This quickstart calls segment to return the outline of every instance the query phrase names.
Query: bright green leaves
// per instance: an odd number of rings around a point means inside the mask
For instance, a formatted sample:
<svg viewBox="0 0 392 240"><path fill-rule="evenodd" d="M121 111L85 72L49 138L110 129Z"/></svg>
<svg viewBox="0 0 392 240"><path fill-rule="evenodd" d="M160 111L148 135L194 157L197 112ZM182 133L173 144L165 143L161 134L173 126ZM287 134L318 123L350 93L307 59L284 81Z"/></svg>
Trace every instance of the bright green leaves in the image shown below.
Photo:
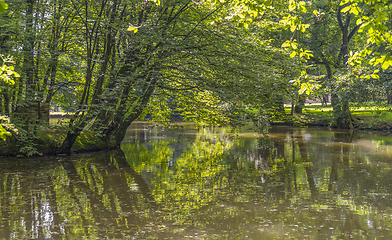
<svg viewBox="0 0 392 240"><path fill-rule="evenodd" d="M4 142L6 140L6 136L11 136L12 134L6 131L3 127L3 126L0 125L0 140L1 138Z"/></svg>
<svg viewBox="0 0 392 240"><path fill-rule="evenodd" d="M385 59L387 58L387 56L383 56L385 57L383 62L382 63L382 69L385 70L390 66L392 66L392 59L389 55L388 58L389 59Z"/></svg>
<svg viewBox="0 0 392 240"><path fill-rule="evenodd" d="M213 14L210 18L211 20L211 24L227 22L235 23L238 27L247 29L255 20L259 21L264 14L270 11L275 11L278 7L274 5L272 1L268 0L266 1L242 0L208 0L196 2L194 0L193 3L201 6L202 5L212 10L215 8L220 9L220 8L224 9L217 14Z"/></svg>
<svg viewBox="0 0 392 240"><path fill-rule="evenodd" d="M282 24L287 28L289 28L291 32L295 32L297 30L301 32L305 32L310 26L310 24L303 24L298 16L294 16L290 15L285 17L279 22Z"/></svg>
<svg viewBox="0 0 392 240"><path fill-rule="evenodd" d="M308 81L310 82L304 82L300 83L300 90L298 92L300 95L305 93L307 95L311 95L314 91L319 89L321 85L316 82L312 81Z"/></svg>
<svg viewBox="0 0 392 240"><path fill-rule="evenodd" d="M289 0L289 4L288 9L291 13L284 17L280 22L282 24L287 28L289 28L291 32L295 33L296 32L300 32L305 33L310 26L310 24L306 24L302 23L300 17L301 13L307 13L307 4L305 1ZM300 58L309 59L313 56L310 51L304 49L299 47L299 43L295 40L293 40L284 42L282 45L283 48L291 49L292 51L290 55L291 59L298 55ZM318 16L320 13L316 10L312 12Z"/></svg>
<svg viewBox="0 0 392 240"><path fill-rule="evenodd" d="M282 44L282 47L285 48L290 48L290 47L294 49L298 48L297 47L297 44L295 44L295 39L294 42L287 40L286 42Z"/></svg>
<svg viewBox="0 0 392 240"><path fill-rule="evenodd" d="M300 59L301 58L309 59L314 56L313 55L309 50L304 50L303 48L299 48L298 44L296 41L296 40L291 41L287 40L286 42L282 44L282 48L285 48L293 50L290 55L291 58L296 57L294 56L299 55Z"/></svg>
<svg viewBox="0 0 392 240"><path fill-rule="evenodd" d="M128 27L127 31L134 31L132 32L136 33L138 32L138 28L134 27L135 26L132 26Z"/></svg>
<svg viewBox="0 0 392 240"><path fill-rule="evenodd" d="M370 77L374 79L380 79L379 75L375 74L371 74Z"/></svg>
<svg viewBox="0 0 392 240"><path fill-rule="evenodd" d="M4 59L3 60L3 64L0 69L0 80L4 81L5 83L13 85L15 82L13 79L13 77L20 77L20 75L14 71L14 66L9 66L5 63L9 63L14 64L11 57L3 58L0 54L0 58Z"/></svg>
<svg viewBox="0 0 392 240"><path fill-rule="evenodd" d="M8 9L8 5L4 2L6 1L2 1L0 0L0 13L3 13L4 11L4 10Z"/></svg>
<svg viewBox="0 0 392 240"><path fill-rule="evenodd" d="M387 24L389 20L388 14L390 13L390 6L386 4L386 0L381 1L371 0L365 0L365 3L371 8L369 12L365 13L358 5L364 2L361 0L343 0L340 5L346 5L342 10L343 13L350 13L355 15L360 18L355 23L360 26L358 33L367 32L367 44L370 45L386 46L386 50L389 50L392 42L392 34L391 34ZM373 49L365 49L358 54L354 54L350 59L350 65L361 64L363 59L367 56L373 55L373 58L369 62L372 66L381 65L382 70L385 70L392 65L392 60L389 55L373 52ZM375 78L372 74L370 77Z"/></svg>
<svg viewBox="0 0 392 240"><path fill-rule="evenodd" d="M11 64L9 63L14 64L11 57L8 57L4 58L1 54L0 57L3 61L3 63L0 69L0 82L1 80L6 83L11 85L15 84L15 81L11 78L16 77L20 77L20 75L14 71L14 66L9 66L5 63ZM11 133L7 132L5 128L2 126L3 122L6 122L8 126L9 124L9 120L8 118L4 116L0 116L0 138L4 140L5 142L6 136L11 136Z"/></svg>
<svg viewBox="0 0 392 240"><path fill-rule="evenodd" d="M341 11L341 12L346 13L351 13L355 15L358 15L363 12L362 11L359 7L357 3L353 3L355 4L352 4L343 8Z"/></svg>
<svg viewBox="0 0 392 240"><path fill-rule="evenodd" d="M386 54L387 55L382 55L378 57L374 57L370 62L373 66L381 64L381 68L384 70L385 70L390 66L392 66L392 56L390 56Z"/></svg>
<svg viewBox="0 0 392 240"><path fill-rule="evenodd" d="M169 124L171 115L173 114L173 110L169 107L170 103L169 95L166 94L164 90L160 89L159 88L151 98L147 106L140 117L140 119L144 119L149 113L152 118L150 118L152 119L147 121L152 122L158 122L162 124L166 127Z"/></svg>
<svg viewBox="0 0 392 240"><path fill-rule="evenodd" d="M12 134L5 129L7 128L10 128L14 130L14 126L13 125L9 123L9 118L5 116L0 116L0 140L1 138L4 142L5 141L7 136L11 136ZM6 128L4 128L5 125Z"/></svg>
<svg viewBox="0 0 392 240"><path fill-rule="evenodd" d="M373 54L373 56L370 60L369 63L371 66L375 66L380 65L383 70L385 70L389 68L389 66L392 66L392 57L388 54L382 54L373 51L373 48L367 48L358 53L357 53L350 57L349 64L353 66L356 65L361 65L362 61L364 58ZM370 76L374 79L376 77Z"/></svg>
<svg viewBox="0 0 392 240"><path fill-rule="evenodd" d="M11 78L12 76L16 77L20 77L20 75L18 73L14 72L14 67L12 66L3 65L0 69L0 79L7 83L7 84L11 84L11 85L15 84L15 81Z"/></svg>
<svg viewBox="0 0 392 240"><path fill-rule="evenodd" d="M300 11L304 13L306 13L307 12L306 3L305 1L289 0L289 10L290 12L295 11Z"/></svg>
<svg viewBox="0 0 392 240"><path fill-rule="evenodd" d="M300 95L303 94L309 95L313 94L316 90L320 89L321 86L317 80L318 79L314 76L310 76L305 72L307 71L302 71L300 76L297 80L292 80L293 84L299 86L300 88L298 92ZM320 76L317 77L320 78Z"/></svg>
<svg viewBox="0 0 392 240"><path fill-rule="evenodd" d="M191 121L200 126L205 125L227 125L229 121L228 117L224 113L225 109L224 105L213 92L207 91L193 91L192 94L182 96L181 99L176 99L178 108L175 110L181 112L181 114L186 121Z"/></svg>
<svg viewBox="0 0 392 240"><path fill-rule="evenodd" d="M293 11L297 8L296 1L290 0L289 3L289 11Z"/></svg>

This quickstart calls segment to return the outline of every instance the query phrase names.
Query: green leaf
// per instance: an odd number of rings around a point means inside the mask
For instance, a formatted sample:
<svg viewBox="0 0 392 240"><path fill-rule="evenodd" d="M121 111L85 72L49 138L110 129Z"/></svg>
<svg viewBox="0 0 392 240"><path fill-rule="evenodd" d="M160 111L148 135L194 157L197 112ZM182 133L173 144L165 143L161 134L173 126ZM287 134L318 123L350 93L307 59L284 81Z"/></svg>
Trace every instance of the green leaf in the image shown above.
<svg viewBox="0 0 392 240"><path fill-rule="evenodd" d="M289 7L289 11L292 11L296 9L296 5L294 4L290 4Z"/></svg>
<svg viewBox="0 0 392 240"><path fill-rule="evenodd" d="M353 7L351 11L354 15L358 15L359 14L359 10L358 7L354 7L354 9Z"/></svg>
<svg viewBox="0 0 392 240"><path fill-rule="evenodd" d="M283 43L281 47L283 48L287 48L291 46L291 45L290 41L287 40L287 41Z"/></svg>
<svg viewBox="0 0 392 240"><path fill-rule="evenodd" d="M132 32L136 33L138 32L138 28L132 26L128 28L127 31L134 31Z"/></svg>
<svg viewBox="0 0 392 240"><path fill-rule="evenodd" d="M350 6L344 8L340 11L344 13L345 13L349 11L350 10Z"/></svg>
<svg viewBox="0 0 392 240"><path fill-rule="evenodd" d="M372 74L371 77L375 79L379 79L380 78L379 75L376 74Z"/></svg>
<svg viewBox="0 0 392 240"><path fill-rule="evenodd" d="M385 70L390 66L389 61L384 61L382 65L382 69Z"/></svg>
<svg viewBox="0 0 392 240"><path fill-rule="evenodd" d="M6 140L6 136L11 136L12 134L6 131L3 127L3 126L0 125L0 138L4 140L4 141Z"/></svg>
<svg viewBox="0 0 392 240"><path fill-rule="evenodd" d="M290 55L291 59L292 58L296 56L296 51L293 51Z"/></svg>
<svg viewBox="0 0 392 240"><path fill-rule="evenodd" d="M4 11L4 10L8 9L8 5L4 2L6 1L0 1L0 13L3 13Z"/></svg>

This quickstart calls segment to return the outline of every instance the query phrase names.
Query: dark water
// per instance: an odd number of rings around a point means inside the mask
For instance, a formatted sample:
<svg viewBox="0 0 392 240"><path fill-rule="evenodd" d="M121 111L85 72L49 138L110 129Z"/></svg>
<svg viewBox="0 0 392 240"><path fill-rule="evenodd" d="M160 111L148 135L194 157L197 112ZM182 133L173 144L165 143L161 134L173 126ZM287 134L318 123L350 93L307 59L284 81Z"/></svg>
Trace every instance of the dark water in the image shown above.
<svg viewBox="0 0 392 240"><path fill-rule="evenodd" d="M268 140L264 140L247 128L236 130L225 128L206 128L197 129L185 126L172 130L157 127L150 129L143 124L135 124L129 131L121 150L70 156L24 159L0 159L0 239L384 239L391 239L392 217L392 203L390 194L392 190L392 136L384 133L359 132L310 128L273 127Z"/></svg>

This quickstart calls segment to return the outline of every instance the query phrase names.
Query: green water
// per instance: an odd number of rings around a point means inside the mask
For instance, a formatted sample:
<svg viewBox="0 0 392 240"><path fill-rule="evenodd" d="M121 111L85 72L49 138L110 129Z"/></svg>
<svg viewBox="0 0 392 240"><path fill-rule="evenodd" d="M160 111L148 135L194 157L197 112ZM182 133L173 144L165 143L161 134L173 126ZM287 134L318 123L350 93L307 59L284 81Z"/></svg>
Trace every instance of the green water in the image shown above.
<svg viewBox="0 0 392 240"><path fill-rule="evenodd" d="M311 128L273 127L270 131L270 139L263 139L247 127L237 130L216 127L195 129L185 125L176 129L150 128L142 122L129 128L121 150L77 155L22 159L0 159L0 239L384 239L391 239L392 217L392 203L390 194L392 190L392 135L379 133Z"/></svg>

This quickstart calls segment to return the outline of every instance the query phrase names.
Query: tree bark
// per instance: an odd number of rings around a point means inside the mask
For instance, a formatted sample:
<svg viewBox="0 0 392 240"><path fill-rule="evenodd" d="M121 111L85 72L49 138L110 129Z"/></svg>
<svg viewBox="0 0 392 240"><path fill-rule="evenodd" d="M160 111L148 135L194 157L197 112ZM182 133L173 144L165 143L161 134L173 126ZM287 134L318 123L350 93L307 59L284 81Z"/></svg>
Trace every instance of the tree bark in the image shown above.
<svg viewBox="0 0 392 240"><path fill-rule="evenodd" d="M31 110L30 110L32 105L35 101L35 93L34 70L34 49L33 22L34 0L27 0L26 13L25 27L26 27L23 44L23 65L22 69L24 74L22 75L25 80L25 85L20 82L18 96L18 102L15 117L20 121L15 121L20 123L22 128L27 131L29 130ZM21 96L25 93L24 97Z"/></svg>
<svg viewBox="0 0 392 240"><path fill-rule="evenodd" d="M297 103L295 106L295 113L300 114L302 114L302 111L305 104L306 98L305 96L299 96Z"/></svg>

